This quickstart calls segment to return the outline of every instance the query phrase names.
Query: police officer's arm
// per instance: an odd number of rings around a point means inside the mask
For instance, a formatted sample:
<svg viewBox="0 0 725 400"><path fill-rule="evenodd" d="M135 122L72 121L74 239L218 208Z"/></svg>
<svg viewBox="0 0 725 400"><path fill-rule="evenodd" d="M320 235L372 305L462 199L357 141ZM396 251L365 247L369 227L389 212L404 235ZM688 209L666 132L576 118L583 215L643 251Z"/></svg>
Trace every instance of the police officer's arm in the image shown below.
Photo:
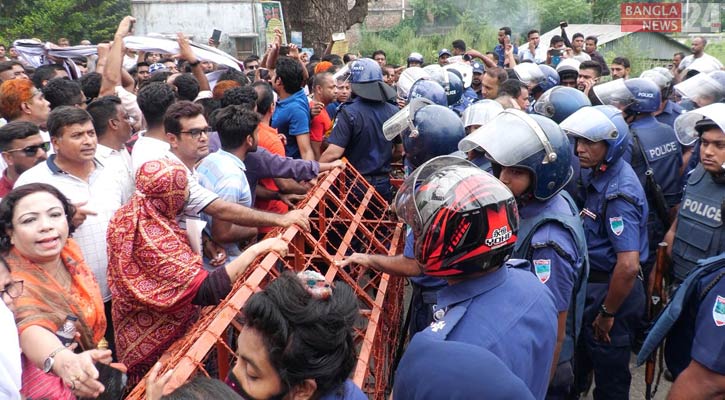
<svg viewBox="0 0 725 400"><path fill-rule="evenodd" d="M420 265L415 259L409 258L403 255L390 256L359 253L355 253L336 263L340 268L353 264L361 265L367 267L386 273L397 276L401 276L410 277L419 276L423 271Z"/></svg>
<svg viewBox="0 0 725 400"><path fill-rule="evenodd" d="M327 148L324 152L320 157L319 162L322 163L330 163L341 158L344 154L345 148L334 144L329 144Z"/></svg>
<svg viewBox="0 0 725 400"><path fill-rule="evenodd" d="M693 400L723 398L725 395L725 376L709 369L693 359L688 366L676 379L667 398L669 400Z"/></svg>
<svg viewBox="0 0 725 400"><path fill-rule="evenodd" d="M677 216L675 216L671 225L664 237L663 240L668 245L666 250L669 257L670 256L671 256L675 235L678 220Z"/></svg>

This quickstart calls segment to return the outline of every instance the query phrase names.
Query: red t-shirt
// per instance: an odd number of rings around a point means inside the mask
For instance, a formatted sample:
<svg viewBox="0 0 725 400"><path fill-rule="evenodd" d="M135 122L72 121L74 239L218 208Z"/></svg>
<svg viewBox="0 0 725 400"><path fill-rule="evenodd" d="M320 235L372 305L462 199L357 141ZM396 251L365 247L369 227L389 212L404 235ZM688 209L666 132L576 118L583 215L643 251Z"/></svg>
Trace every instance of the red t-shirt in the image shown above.
<svg viewBox="0 0 725 400"><path fill-rule="evenodd" d="M310 140L316 142L322 142L325 137L328 137L332 129L332 122L324 106L321 112L316 116L312 119L310 129ZM310 101L310 105L311 107L315 104Z"/></svg>
<svg viewBox="0 0 725 400"><path fill-rule="evenodd" d="M277 129L273 128L264 122L260 122L258 129L258 145L272 153L280 156L285 157L285 148L278 135ZM255 208L266 211L282 214L289 212L289 207L283 202L279 200L269 200L257 198L255 202ZM280 191L273 179L269 178L259 179L259 184L265 188L274 191ZM262 227L258 229L262 233L269 232L274 227Z"/></svg>

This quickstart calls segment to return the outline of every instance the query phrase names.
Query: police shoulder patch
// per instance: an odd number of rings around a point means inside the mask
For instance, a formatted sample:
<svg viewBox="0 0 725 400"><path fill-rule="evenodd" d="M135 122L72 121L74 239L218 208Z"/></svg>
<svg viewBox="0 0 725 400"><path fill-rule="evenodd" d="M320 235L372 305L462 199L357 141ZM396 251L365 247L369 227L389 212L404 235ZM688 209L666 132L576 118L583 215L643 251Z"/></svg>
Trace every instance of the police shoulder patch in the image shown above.
<svg viewBox="0 0 725 400"><path fill-rule="evenodd" d="M725 297L717 295L715 302L712 313L715 324L717 327L725 326Z"/></svg>
<svg viewBox="0 0 725 400"><path fill-rule="evenodd" d="M540 259L538 260L533 260L534 271L536 275L542 283L546 283L549 279L551 275L551 259Z"/></svg>
<svg viewBox="0 0 725 400"><path fill-rule="evenodd" d="M609 221L610 227L612 231L615 235L620 236L624 229L624 225L623 220L621 216L617 217L613 217L609 218Z"/></svg>

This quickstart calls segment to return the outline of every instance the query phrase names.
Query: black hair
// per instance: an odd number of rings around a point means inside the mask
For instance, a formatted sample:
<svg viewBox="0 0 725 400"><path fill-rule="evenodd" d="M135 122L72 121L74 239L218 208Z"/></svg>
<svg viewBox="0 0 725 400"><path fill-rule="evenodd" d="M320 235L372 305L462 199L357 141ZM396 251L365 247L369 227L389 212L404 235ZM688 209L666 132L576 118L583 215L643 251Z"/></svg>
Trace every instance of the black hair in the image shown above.
<svg viewBox="0 0 725 400"><path fill-rule="evenodd" d="M50 80L42 90L45 99L49 101L51 110L63 105L74 106L82 102L82 88L80 84L67 78L55 78Z"/></svg>
<svg viewBox="0 0 725 400"><path fill-rule="evenodd" d="M93 121L91 115L86 111L77 107L69 106L59 106L51 111L48 117L47 124L47 128L50 135L54 137L61 137L61 131L64 127L75 124L82 124L89 121Z"/></svg>
<svg viewBox="0 0 725 400"><path fill-rule="evenodd" d="M498 94L499 96L504 95L508 95L514 98L518 98L521 94L522 89L527 88L527 85L520 81L516 79L509 79L500 84Z"/></svg>
<svg viewBox="0 0 725 400"><path fill-rule="evenodd" d="M572 40L574 40L580 37L583 38L584 38L584 35L582 33L578 32L576 33L572 36Z"/></svg>
<svg viewBox="0 0 725 400"><path fill-rule="evenodd" d="M505 35L507 35L511 36L512 32L511 28L507 26L506 26L499 28L500 31L504 31Z"/></svg>
<svg viewBox="0 0 725 400"><path fill-rule="evenodd" d="M589 60L582 62L579 66L579 70L586 69L590 69L595 71L597 75L597 77L600 77L602 73L602 68L601 64L596 61L590 60Z"/></svg>
<svg viewBox="0 0 725 400"><path fill-rule="evenodd" d="M0 73L10 70L14 67L12 66L18 65L24 68L22 63L19 62L14 60L10 60L8 61L4 61L0 62Z"/></svg>
<svg viewBox="0 0 725 400"><path fill-rule="evenodd" d="M255 55L251 55L244 59L243 64L246 70L247 66L247 62L248 63L261 60L260 59L259 56Z"/></svg>
<svg viewBox="0 0 725 400"><path fill-rule="evenodd" d="M220 82L224 80L230 80L238 82L242 86L249 85L250 81L245 74L241 72L230 68L226 70L218 77L217 82Z"/></svg>
<svg viewBox="0 0 725 400"><path fill-rule="evenodd" d="M212 398L216 400L237 400L241 398L225 383L219 380L202 376L197 376L176 389L171 394L161 396L161 400L206 400Z"/></svg>
<svg viewBox="0 0 725 400"><path fill-rule="evenodd" d="M284 90L289 94L294 94L301 89L303 81L303 72L301 64L297 60L287 57L279 57L276 62L275 73L276 71L276 79L281 79Z"/></svg>
<svg viewBox="0 0 725 400"><path fill-rule="evenodd" d="M257 112L262 115L267 114L271 107L274 101L274 93L272 87L266 82L262 81L258 81L252 85L257 92Z"/></svg>
<svg viewBox="0 0 725 400"><path fill-rule="evenodd" d="M193 75L189 73L183 73L175 77L173 84L176 86L179 100L183 100L194 101L199 93L200 89L199 83Z"/></svg>
<svg viewBox="0 0 725 400"><path fill-rule="evenodd" d="M220 104L222 108L232 105L238 105L243 106L248 109L254 111L257 99L257 94L252 86L244 86L240 87L234 87L225 91L221 99Z"/></svg>
<svg viewBox="0 0 725 400"><path fill-rule="evenodd" d="M95 131L98 138L102 137L106 133L108 126L108 121L117 117L117 106L122 105L120 98L116 96L105 96L91 102L88 106L86 110L91 116L92 118Z"/></svg>
<svg viewBox="0 0 725 400"><path fill-rule="evenodd" d="M256 293L249 298L243 309L245 326L254 329L261 334L272 365L279 374L283 387L290 389L307 379L315 379L317 386L317 393L321 396L342 384L348 377L356 363L356 353L352 335L353 326L358 313L357 300L351 288L342 282L336 282L332 295L327 299L314 299L294 274L288 271L270 283L264 291Z"/></svg>
<svg viewBox="0 0 725 400"><path fill-rule="evenodd" d="M466 49L466 44L463 40L459 39L452 41L452 48L457 49L459 49L465 51Z"/></svg>
<svg viewBox="0 0 725 400"><path fill-rule="evenodd" d="M172 72L165 69L161 69L163 70L158 70L150 74L149 78L144 82L148 83L159 82L166 83L169 76L173 75L173 73Z"/></svg>
<svg viewBox="0 0 725 400"><path fill-rule="evenodd" d="M625 68L629 68L631 66L630 61L628 58L622 56L618 56L613 59L612 64L618 64L624 66Z"/></svg>
<svg viewBox="0 0 725 400"><path fill-rule="evenodd" d="M386 52L381 49L373 52L371 58L374 59L375 57L375 56L380 54L387 58Z"/></svg>
<svg viewBox="0 0 725 400"><path fill-rule="evenodd" d="M527 36L526 35L527 39L531 36L531 35L535 33L539 33L539 31L535 29L531 29L533 30L528 31Z"/></svg>
<svg viewBox="0 0 725 400"><path fill-rule="evenodd" d="M13 228L12 219L14 210L18 202L27 196L39 192L47 192L54 196L61 202L65 215L69 231L69 236L74 232L75 228L71 221L75 212L75 208L63 193L53 186L45 183L32 183L16 187L5 196L0 203L0 253L7 253L13 246L7 231Z"/></svg>
<svg viewBox="0 0 725 400"><path fill-rule="evenodd" d="M550 40L550 47L552 47L557 43L565 42L562 36L558 35L554 35Z"/></svg>
<svg viewBox="0 0 725 400"><path fill-rule="evenodd" d="M181 132L181 124L180 119L185 118L193 118L199 115L204 115L204 108L199 104L188 101L179 101L168 107L163 120L166 132L179 136Z"/></svg>
<svg viewBox="0 0 725 400"><path fill-rule="evenodd" d="M158 54L160 55L159 53L149 52L148 52L144 54L144 58L143 62L149 63L148 62L149 55L150 56L154 54Z"/></svg>
<svg viewBox="0 0 725 400"><path fill-rule="evenodd" d="M194 102L200 105L204 108L204 116L207 121L211 122L211 117L212 113L220 108L220 101L216 99L209 97L211 98L202 98Z"/></svg>
<svg viewBox="0 0 725 400"><path fill-rule="evenodd" d="M165 64L167 62L174 62L172 63L176 64L176 61L174 59L167 57L163 58L161 58L158 62L162 64Z"/></svg>
<svg viewBox="0 0 725 400"><path fill-rule="evenodd" d="M585 38L585 42L586 41L592 40L596 46L598 43L598 38L595 36L590 35Z"/></svg>
<svg viewBox="0 0 725 400"><path fill-rule="evenodd" d="M351 56L357 56L353 53L345 53L342 58L344 64L346 64L351 61Z"/></svg>
<svg viewBox="0 0 725 400"><path fill-rule="evenodd" d="M43 82L48 81L56 77L57 71L61 70L61 72L65 70L62 65L56 64L48 64L46 65L42 65L36 68L32 75L32 81L36 88L41 89L43 88Z"/></svg>
<svg viewBox="0 0 725 400"><path fill-rule="evenodd" d="M102 74L95 72L89 72L91 73L84 74L79 80L82 90L85 95L87 99L94 99L99 96L102 79Z"/></svg>
<svg viewBox="0 0 725 400"><path fill-rule="evenodd" d="M329 54L324 56L318 61L327 61L331 63L336 66L340 66L344 65L343 59L339 56L335 54Z"/></svg>
<svg viewBox="0 0 725 400"><path fill-rule="evenodd" d="M39 134L39 127L32 122L22 121L14 121L6 124L0 128L0 151L6 151L11 149L10 147L12 140L24 139L33 135Z"/></svg>
<svg viewBox="0 0 725 400"><path fill-rule="evenodd" d="M685 56L686 55L682 52L677 52L675 53L674 53L673 57L679 55L682 60Z"/></svg>
<svg viewBox="0 0 725 400"><path fill-rule="evenodd" d="M257 128L260 121L260 115L257 113L241 105L233 105L223 108L214 114L214 128L218 133L222 149L227 150L231 150L236 149L243 145L248 136L252 135Z"/></svg>
<svg viewBox="0 0 725 400"><path fill-rule="evenodd" d="M175 94L172 88L165 83L158 82L154 82L145 85L140 89L137 95L137 103L149 127L155 127L162 124L164 119L164 115L166 111L176 100Z"/></svg>
<svg viewBox="0 0 725 400"><path fill-rule="evenodd" d="M136 64L136 68L143 66L148 67L150 67L149 63L145 62L146 61L142 61L137 63Z"/></svg>

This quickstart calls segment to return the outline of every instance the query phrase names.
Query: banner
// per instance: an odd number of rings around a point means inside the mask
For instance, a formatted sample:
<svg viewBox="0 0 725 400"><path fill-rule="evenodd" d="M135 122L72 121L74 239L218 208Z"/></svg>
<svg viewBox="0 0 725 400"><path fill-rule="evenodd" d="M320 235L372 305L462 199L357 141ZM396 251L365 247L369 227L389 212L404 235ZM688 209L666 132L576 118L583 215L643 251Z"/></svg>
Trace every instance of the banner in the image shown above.
<svg viewBox="0 0 725 400"><path fill-rule="evenodd" d="M268 45L274 42L274 32L275 28L279 28L282 32L282 45L287 43L282 7L280 1L262 1L261 5L263 17L266 42Z"/></svg>

